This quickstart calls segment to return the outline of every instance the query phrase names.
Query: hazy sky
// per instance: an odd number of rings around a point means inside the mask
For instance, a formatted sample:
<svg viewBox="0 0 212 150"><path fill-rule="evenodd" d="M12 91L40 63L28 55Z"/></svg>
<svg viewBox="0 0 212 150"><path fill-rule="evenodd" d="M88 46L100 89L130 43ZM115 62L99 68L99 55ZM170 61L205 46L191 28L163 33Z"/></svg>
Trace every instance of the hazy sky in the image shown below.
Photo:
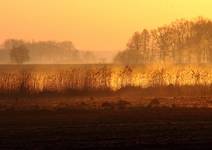
<svg viewBox="0 0 212 150"><path fill-rule="evenodd" d="M0 42L8 38L17 38L29 40L55 40L59 41L66 40L71 40L77 48L88 50L120 50L124 48L129 38L135 31L139 31L145 28L151 28L171 22L178 18L192 18L198 16L203 16L208 18L212 18L212 0L0 0Z"/></svg>

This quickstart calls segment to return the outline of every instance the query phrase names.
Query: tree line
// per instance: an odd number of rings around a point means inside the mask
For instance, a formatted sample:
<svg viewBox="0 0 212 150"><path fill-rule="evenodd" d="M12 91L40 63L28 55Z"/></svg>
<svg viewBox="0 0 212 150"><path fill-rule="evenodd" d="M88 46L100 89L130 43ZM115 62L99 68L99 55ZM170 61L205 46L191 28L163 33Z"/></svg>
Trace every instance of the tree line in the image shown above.
<svg viewBox="0 0 212 150"><path fill-rule="evenodd" d="M29 63L38 63L42 64L49 63L59 64L64 63L87 63L91 62L95 60L95 54L90 51L81 51L76 48L75 47L71 41L58 42L52 41L47 41L29 42L21 40L13 39L7 39L3 44L0 52L1 52L2 57L4 57L8 54L8 63L18 64Z"/></svg>
<svg viewBox="0 0 212 150"><path fill-rule="evenodd" d="M202 18L204 17L200 17L192 20L187 20L183 19L170 23L172 24L162 26L155 29L149 30L145 29L141 32L135 32L127 44L127 48L123 51L119 52L114 59L114 63L129 64L146 64L159 61L166 62L170 62L178 64L190 64L195 63L199 64L206 63L212 63L212 21L208 19Z"/></svg>

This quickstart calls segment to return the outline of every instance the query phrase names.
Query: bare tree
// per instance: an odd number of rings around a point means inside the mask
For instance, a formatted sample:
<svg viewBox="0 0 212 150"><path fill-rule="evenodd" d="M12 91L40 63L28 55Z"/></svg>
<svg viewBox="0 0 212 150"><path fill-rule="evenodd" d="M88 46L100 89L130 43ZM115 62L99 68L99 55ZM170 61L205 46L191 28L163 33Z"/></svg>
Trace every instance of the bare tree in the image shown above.
<svg viewBox="0 0 212 150"><path fill-rule="evenodd" d="M141 35L139 32L135 32L132 37L127 44L127 48L129 49L140 50L141 46L142 46L142 42Z"/></svg>
<svg viewBox="0 0 212 150"><path fill-rule="evenodd" d="M141 40L141 47L140 48L143 58L142 58L144 63L146 63L148 60L150 53L149 47L150 39L150 35L148 30L146 29L144 29L140 35L141 37L140 36Z"/></svg>
<svg viewBox="0 0 212 150"><path fill-rule="evenodd" d="M139 50L135 49L129 49L122 51L118 53L114 59L114 61L115 63L128 65L129 64L139 64L143 63L142 59L142 55Z"/></svg>
<svg viewBox="0 0 212 150"><path fill-rule="evenodd" d="M21 64L25 63L25 62L29 61L30 57L29 56L29 50L25 47L27 46L21 45L13 47L10 51L10 55L11 61L12 63Z"/></svg>

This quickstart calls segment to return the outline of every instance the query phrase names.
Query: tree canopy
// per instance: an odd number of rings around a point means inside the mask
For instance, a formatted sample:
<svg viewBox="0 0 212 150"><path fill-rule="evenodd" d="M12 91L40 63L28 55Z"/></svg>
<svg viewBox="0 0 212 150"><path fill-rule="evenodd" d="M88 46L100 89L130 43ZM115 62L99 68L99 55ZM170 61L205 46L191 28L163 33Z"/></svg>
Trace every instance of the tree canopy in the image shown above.
<svg viewBox="0 0 212 150"><path fill-rule="evenodd" d="M10 51L10 56L12 64L13 63L19 64L23 64L25 62L29 61L29 50L25 47L27 46L21 45L17 45L13 47L12 47Z"/></svg>
<svg viewBox="0 0 212 150"><path fill-rule="evenodd" d="M135 32L127 44L127 48L123 51L118 53L114 60L115 62L120 63L131 63L134 59L136 54L136 63L151 63L156 61L171 62L179 64L190 63L212 63L212 21L201 17L190 21L184 19L178 20L167 25L150 30L145 29L141 32Z"/></svg>

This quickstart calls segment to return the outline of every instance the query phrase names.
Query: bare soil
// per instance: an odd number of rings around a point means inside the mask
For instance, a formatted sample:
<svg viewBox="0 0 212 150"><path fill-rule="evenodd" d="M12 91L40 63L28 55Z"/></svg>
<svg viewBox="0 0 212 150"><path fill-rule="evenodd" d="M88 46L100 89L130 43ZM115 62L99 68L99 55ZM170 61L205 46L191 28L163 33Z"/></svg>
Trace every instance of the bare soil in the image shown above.
<svg viewBox="0 0 212 150"><path fill-rule="evenodd" d="M16 111L8 110L0 112L0 149L34 149L38 150L47 149L193 149L212 149L212 109L208 108L128 108L130 109L118 110L63 110L47 111L43 110L31 111Z"/></svg>

